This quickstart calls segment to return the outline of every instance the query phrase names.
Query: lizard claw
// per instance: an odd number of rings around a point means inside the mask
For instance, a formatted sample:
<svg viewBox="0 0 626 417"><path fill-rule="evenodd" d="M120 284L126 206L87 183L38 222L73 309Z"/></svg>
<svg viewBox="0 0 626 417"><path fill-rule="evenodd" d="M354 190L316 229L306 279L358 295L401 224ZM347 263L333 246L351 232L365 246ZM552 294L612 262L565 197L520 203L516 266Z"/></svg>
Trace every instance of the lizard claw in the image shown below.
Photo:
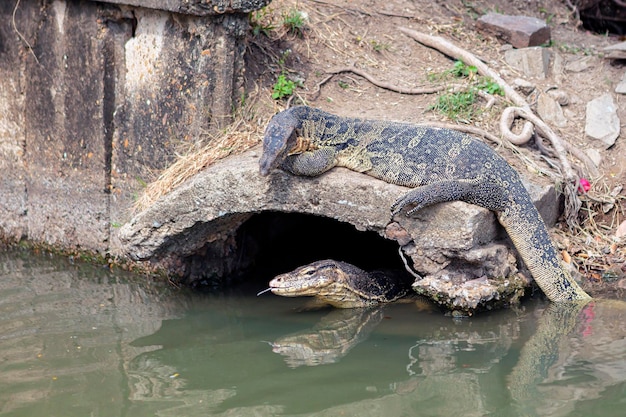
<svg viewBox="0 0 626 417"><path fill-rule="evenodd" d="M414 206L405 213L408 218L419 210L437 201L432 201L429 194L433 194L428 190L433 187L432 186L423 186L415 188L406 193L395 201L391 208L394 215L401 211L408 205Z"/></svg>
<svg viewBox="0 0 626 417"><path fill-rule="evenodd" d="M406 212L407 217L409 217L413 215L415 213L421 208L420 205L418 205Z"/></svg>
<svg viewBox="0 0 626 417"><path fill-rule="evenodd" d="M397 202L392 205L391 209L392 213L392 216L394 216L401 212L407 205L411 204L411 202ZM409 217L421 208L419 205L407 211L406 216Z"/></svg>
<svg viewBox="0 0 626 417"><path fill-rule="evenodd" d="M403 199L401 197L400 199L393 203L391 207L392 216L394 216L397 214L404 208L405 204L402 204L401 200Z"/></svg>
<svg viewBox="0 0 626 417"><path fill-rule="evenodd" d="M394 216L399 213L408 205L415 204L415 207L406 212L406 216L409 217L417 211L423 206L411 196L409 192L407 194L399 198L395 201L391 207L392 215Z"/></svg>

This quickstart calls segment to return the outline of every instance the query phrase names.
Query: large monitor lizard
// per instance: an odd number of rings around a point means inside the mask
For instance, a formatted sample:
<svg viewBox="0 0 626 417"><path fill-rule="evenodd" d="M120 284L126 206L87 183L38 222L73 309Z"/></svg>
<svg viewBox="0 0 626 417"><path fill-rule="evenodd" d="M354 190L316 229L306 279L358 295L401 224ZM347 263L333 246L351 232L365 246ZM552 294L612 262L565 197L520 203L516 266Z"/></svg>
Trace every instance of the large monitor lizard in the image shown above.
<svg viewBox="0 0 626 417"><path fill-rule="evenodd" d="M289 297L314 296L321 304L327 304L339 308L348 308L369 307L379 304L389 303L398 300L409 293L411 285L399 275L379 271L367 272L351 264L333 260L321 260L298 268L293 271L279 275L270 281L268 290L277 295Z"/></svg>
<svg viewBox="0 0 626 417"><path fill-rule="evenodd" d="M414 188L396 201L391 209L394 216L406 206L412 206L407 215L429 205L457 200L480 206L495 212L499 221L506 230L534 279L550 300L558 302L590 299L564 268L550 239L545 226L518 174L505 160L485 144L461 132L397 122L340 117L308 106L297 106L276 114L266 128L260 165L260 174L266 176L274 169L281 168L295 175L317 176L339 165L374 177L390 183Z"/></svg>

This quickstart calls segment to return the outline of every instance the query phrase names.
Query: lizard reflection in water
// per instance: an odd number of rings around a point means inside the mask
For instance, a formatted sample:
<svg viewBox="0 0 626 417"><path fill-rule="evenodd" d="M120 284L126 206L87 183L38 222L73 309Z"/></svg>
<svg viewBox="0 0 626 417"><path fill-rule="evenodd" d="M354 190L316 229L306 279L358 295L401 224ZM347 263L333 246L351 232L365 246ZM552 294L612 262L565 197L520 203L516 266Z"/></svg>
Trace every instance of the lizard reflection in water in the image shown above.
<svg viewBox="0 0 626 417"><path fill-rule="evenodd" d="M481 383L477 375L490 375L494 380L506 382L512 403L506 405L512 409L473 410L484 415L519 415L532 416L584 414L581 409L606 397L619 401L619 396L610 395L626 388L626 321L622 320L626 312L626 302L605 300L586 303L554 303L545 306L540 318L534 318L535 304L531 304L527 313L504 312L481 321L469 320L456 321L436 315L432 320L440 320L434 333L418 331L414 345L406 352L410 361L406 366L408 379L398 378L395 387L412 386L407 401L416 401L430 393L450 389L456 392L471 384L479 397L488 398L491 385ZM383 314L399 314L400 305L368 308L333 310L311 328L278 338L271 345L274 352L282 355L290 368L338 363L359 344L372 337L392 337L403 332L394 328L403 321L384 321L385 330L377 336L375 327L383 324ZM524 342L516 364L511 368L498 364L516 356L520 333L526 326L536 324L537 328ZM403 401L396 396L395 401Z"/></svg>
<svg viewBox="0 0 626 417"><path fill-rule="evenodd" d="M626 303L618 300L595 300L591 302L567 303L555 303L548 306L539 319L536 331L522 347L518 362L508 377L508 385L516 410L522 415L536 416L543 415L568 415L586 401L599 398L612 387L626 387Z"/></svg>
<svg viewBox="0 0 626 417"><path fill-rule="evenodd" d="M351 310L334 310L320 320L313 328L284 336L271 343L272 351L283 356L285 361L289 367L294 368L305 365L312 366L335 363L345 356L351 349L367 338L375 327L380 323L384 316L382 308L364 308Z"/></svg>

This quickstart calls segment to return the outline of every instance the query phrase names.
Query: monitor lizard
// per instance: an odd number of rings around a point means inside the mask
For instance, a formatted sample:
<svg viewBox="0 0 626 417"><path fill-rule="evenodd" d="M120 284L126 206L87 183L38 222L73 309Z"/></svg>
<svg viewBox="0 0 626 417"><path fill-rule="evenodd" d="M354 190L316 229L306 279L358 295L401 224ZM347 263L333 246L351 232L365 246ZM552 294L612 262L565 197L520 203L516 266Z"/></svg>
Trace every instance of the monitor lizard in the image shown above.
<svg viewBox="0 0 626 417"><path fill-rule="evenodd" d="M288 297L313 296L322 304L327 304L339 308L353 308L366 307L393 302L407 295L410 291L411 285L399 275L389 272L377 271L367 272L349 263L329 259L314 262L291 271L277 276L270 281L268 290L277 295Z"/></svg>
<svg viewBox="0 0 626 417"><path fill-rule="evenodd" d="M317 176L336 166L340 166L369 175L392 184L413 188L391 206L393 216L408 206L407 216L426 206L438 203L458 200L483 207L493 211L513 242L518 252L538 285L551 301L560 302L590 299L564 268L550 239L546 227L516 171L500 156L484 143L458 131L398 122L341 117L309 106L296 106L276 114L266 127L260 164L260 175L267 176L273 169L280 168L296 175Z"/></svg>

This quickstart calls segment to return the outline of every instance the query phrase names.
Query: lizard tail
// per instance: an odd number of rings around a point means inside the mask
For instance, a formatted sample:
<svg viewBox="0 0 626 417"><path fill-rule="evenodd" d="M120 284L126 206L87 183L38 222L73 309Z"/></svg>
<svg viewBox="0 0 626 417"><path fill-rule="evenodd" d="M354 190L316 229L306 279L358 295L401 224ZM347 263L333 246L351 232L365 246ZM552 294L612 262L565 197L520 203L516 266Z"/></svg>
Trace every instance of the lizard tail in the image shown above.
<svg viewBox="0 0 626 417"><path fill-rule="evenodd" d="M551 241L544 223L538 211L530 201L517 203L498 213L499 220L508 233L524 262L538 285L550 300L554 302L561 302L592 299L572 278L564 268L554 246Z"/></svg>

